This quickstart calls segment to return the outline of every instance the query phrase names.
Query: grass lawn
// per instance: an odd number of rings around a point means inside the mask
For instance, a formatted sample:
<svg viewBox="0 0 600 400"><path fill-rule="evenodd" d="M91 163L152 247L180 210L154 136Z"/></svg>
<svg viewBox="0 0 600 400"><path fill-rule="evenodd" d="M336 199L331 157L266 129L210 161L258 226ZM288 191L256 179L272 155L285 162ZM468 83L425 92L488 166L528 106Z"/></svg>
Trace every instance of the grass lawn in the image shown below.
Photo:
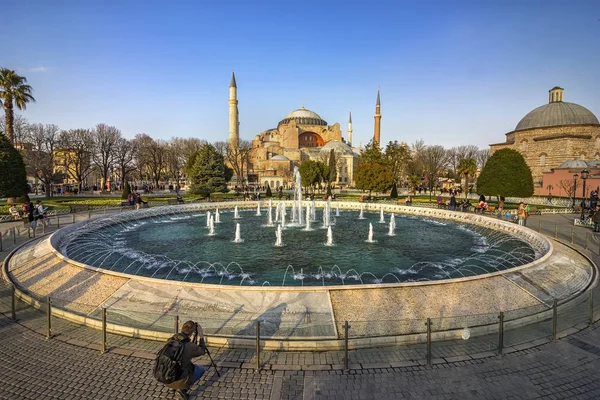
<svg viewBox="0 0 600 400"><path fill-rule="evenodd" d="M86 204L94 207L117 206L122 202L120 196L57 196L49 199L39 198L49 210L69 210L69 205ZM154 194L142 195L142 198L146 201L167 203L167 200L176 198L175 193L168 194ZM215 193L211 194L211 198L218 200L230 200L241 199L241 195L232 191L227 193ZM336 200L358 201L361 196L357 194L336 194ZM411 197L414 203L430 203L430 199L429 195L412 196ZM186 201L190 201L206 198L202 195L185 194L181 196ZM9 214L9 207L6 203L6 199L0 202L0 215L5 215ZM510 209L517 208L518 204L505 203L505 209ZM536 209L555 208L554 206L543 205L535 205ZM407 196L398 196L400 197L396 200L402 204ZM437 194L431 197L431 203L437 203ZM323 199L324 193L320 194L315 194L315 199ZM389 197L374 195L372 196L390 201ZM491 201L488 203L493 206L497 206L497 202ZM277 195L273 195L272 200L278 200ZM457 197L457 202L463 199ZM477 204L472 199L471 204ZM22 204L17 204L17 207L22 207ZM39 199L35 198L34 202Z"/></svg>

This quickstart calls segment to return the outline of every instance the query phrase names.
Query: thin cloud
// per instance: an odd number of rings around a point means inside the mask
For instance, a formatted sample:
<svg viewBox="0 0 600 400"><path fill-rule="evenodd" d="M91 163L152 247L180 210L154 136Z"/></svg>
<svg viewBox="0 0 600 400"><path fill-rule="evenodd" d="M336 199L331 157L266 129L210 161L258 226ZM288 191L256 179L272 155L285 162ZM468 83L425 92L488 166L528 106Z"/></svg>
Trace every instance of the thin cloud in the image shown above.
<svg viewBox="0 0 600 400"><path fill-rule="evenodd" d="M46 72L52 70L50 69L54 69L52 67L42 66L38 66L29 69L29 72Z"/></svg>

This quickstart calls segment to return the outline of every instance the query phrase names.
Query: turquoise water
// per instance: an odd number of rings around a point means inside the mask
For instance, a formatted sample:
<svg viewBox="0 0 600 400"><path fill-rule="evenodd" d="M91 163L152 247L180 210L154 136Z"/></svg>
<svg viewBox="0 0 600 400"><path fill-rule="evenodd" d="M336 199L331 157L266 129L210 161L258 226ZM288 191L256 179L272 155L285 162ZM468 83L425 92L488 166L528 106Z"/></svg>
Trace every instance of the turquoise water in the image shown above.
<svg viewBox="0 0 600 400"><path fill-rule="evenodd" d="M302 285L306 286L323 285L388 283L456 278L501 270L532 261L536 253L527 243L506 234L477 226L443 220L417 218L396 214L395 236L388 236L390 213L385 214L385 224L379 223L379 213L364 213L365 219L358 219L359 211L340 211L340 217L332 216L333 246L326 246L326 229L322 228L322 209L317 210L317 221L313 222L311 231L304 231L305 226L297 227L288 226L283 231L283 247L274 247L276 226L266 226L267 217L264 208L261 216L255 216L256 210L239 211L241 218L234 221L232 210L221 211L221 223L215 225L215 235L209 237L205 214L192 213L149 218L111 226L97 231L84 234L66 247L69 257L96 266L121 272L174 280L235 285ZM236 222L240 224L242 243L233 243ZM375 243L366 243L370 222L373 226ZM83 246L89 249L82 253Z"/></svg>

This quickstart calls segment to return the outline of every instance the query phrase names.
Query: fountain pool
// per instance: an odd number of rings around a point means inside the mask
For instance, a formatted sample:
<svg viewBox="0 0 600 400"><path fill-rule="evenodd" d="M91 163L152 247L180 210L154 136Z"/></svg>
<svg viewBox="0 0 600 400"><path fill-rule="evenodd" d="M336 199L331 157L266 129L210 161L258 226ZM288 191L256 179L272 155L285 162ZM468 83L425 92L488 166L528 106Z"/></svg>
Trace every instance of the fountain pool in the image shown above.
<svg viewBox="0 0 600 400"><path fill-rule="evenodd" d="M279 210L273 225L269 203L261 204L268 209L266 215L257 215L257 203L247 205L248 209L219 207L219 225L210 222L214 214L188 207L164 207L160 209L130 212L94 221L63 237L58 247L65 256L81 263L116 272L168 280L228 285L319 286L358 284L382 284L427 281L461 278L500 271L530 263L541 257L544 252L543 246L529 244L526 239L505 231L467 222L415 215L384 212L382 208L359 211L358 204L351 210L333 210L326 202L317 208L312 229L306 230L311 222L298 220L297 215L286 216L284 203L273 202L272 207ZM380 223L382 212L386 220L393 220L395 235L390 235L389 225ZM336 244L328 247L328 230L332 226ZM233 233L241 229L244 233L243 240L232 240ZM276 245L277 229L282 229L280 246ZM296 211L305 210L310 202L301 202ZM374 241L368 242L371 227ZM303 217L312 218L310 212Z"/></svg>

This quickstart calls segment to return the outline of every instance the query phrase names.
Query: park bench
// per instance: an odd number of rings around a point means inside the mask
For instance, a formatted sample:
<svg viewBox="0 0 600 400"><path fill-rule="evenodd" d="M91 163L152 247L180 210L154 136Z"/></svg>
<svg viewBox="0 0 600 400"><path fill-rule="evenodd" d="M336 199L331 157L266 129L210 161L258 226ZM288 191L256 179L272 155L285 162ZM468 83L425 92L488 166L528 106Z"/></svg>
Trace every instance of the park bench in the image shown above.
<svg viewBox="0 0 600 400"><path fill-rule="evenodd" d="M88 211L90 210L90 206L87 204L74 204L76 205L71 205L69 206L70 210L70 213L75 213L84 211Z"/></svg>

